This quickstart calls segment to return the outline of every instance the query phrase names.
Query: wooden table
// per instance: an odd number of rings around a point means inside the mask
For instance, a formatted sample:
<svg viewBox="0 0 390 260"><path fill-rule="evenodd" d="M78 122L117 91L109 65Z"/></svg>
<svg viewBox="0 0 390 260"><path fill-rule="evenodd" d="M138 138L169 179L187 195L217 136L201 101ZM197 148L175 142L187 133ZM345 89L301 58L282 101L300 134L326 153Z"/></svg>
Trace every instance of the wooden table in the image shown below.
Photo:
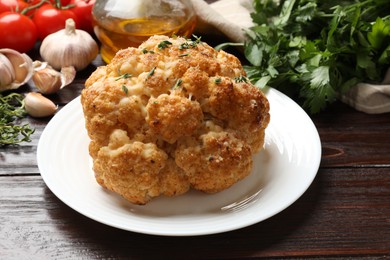
<svg viewBox="0 0 390 260"><path fill-rule="evenodd" d="M140 234L119 230L94 221L74 211L55 197L42 180L37 166L36 153L38 140L49 119L36 119L28 118L24 120L36 128L32 142L14 146L0 148L0 259L49 259L80 258L87 259L110 258L205 258L247 258L267 256L272 257L355 257L359 256L367 258L390 257L390 114L370 115L358 112L343 104L337 103L328 110L312 117L321 137L323 153L320 169L313 183L301 198L288 208L270 219L243 229L221 234L195 237L164 237ZM92 65L86 70L78 74L77 80L70 86L49 97L62 107L79 95L86 77L96 68ZM23 87L21 91L29 91L28 87ZM102 63L97 59L94 64Z"/></svg>
<svg viewBox="0 0 390 260"><path fill-rule="evenodd" d="M189 237L166 237L141 234L120 230L94 221L80 214L64 204L48 189L40 175L37 165L36 155L38 140L50 118L42 119L27 118L23 120L36 128L32 142L19 145L0 148L0 259L136 259L141 258L164 259L193 259L212 258L237 259L263 257L297 258L308 257L331 258L340 257L345 258L390 259L390 114L370 115L358 112L343 104L337 103L326 111L312 117L319 132L322 143L323 153L320 168L314 181L305 194L284 211L260 223L238 230L220 234ZM99 56L90 67L77 74L77 79L68 87L49 97L61 108L80 94L85 80L96 67L102 63ZM20 91L25 92L30 90L26 85Z"/></svg>

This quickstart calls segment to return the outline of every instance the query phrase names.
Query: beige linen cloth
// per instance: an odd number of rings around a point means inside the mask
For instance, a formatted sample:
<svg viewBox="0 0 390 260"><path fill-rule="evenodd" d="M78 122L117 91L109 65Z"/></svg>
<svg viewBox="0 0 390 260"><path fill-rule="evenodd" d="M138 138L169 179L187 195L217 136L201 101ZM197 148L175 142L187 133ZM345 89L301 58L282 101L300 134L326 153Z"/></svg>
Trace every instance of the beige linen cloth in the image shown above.
<svg viewBox="0 0 390 260"><path fill-rule="evenodd" d="M244 42L246 38L244 30L253 25L250 14L253 10L252 5L252 0L220 0L208 5L204 0L191 0L198 16L198 22L197 31L201 33L208 33L212 32L216 34L219 33L225 35L231 42ZM357 110L372 114L386 113L390 111L390 69L381 85L376 85L360 83L355 86L347 93L340 96L340 100L353 107Z"/></svg>

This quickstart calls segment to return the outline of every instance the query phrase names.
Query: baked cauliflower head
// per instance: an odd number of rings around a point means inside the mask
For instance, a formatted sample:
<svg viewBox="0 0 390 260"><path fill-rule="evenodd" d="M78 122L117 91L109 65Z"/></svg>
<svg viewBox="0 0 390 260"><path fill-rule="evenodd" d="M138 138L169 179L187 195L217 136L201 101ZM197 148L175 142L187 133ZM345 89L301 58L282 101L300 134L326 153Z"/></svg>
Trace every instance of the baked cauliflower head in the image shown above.
<svg viewBox="0 0 390 260"><path fill-rule="evenodd" d="M269 104L264 94L247 80L240 61L234 56L223 51L217 51L199 39L193 40L179 37L153 36L137 48L130 48L119 51L108 65L97 68L86 82L81 95L81 100L88 134L90 138L89 152L93 160L93 168L98 184L119 194L132 203L143 204L160 195L173 196L183 194L191 188L209 193L222 191L247 176L252 170L252 155L263 147L265 129L270 121Z"/></svg>

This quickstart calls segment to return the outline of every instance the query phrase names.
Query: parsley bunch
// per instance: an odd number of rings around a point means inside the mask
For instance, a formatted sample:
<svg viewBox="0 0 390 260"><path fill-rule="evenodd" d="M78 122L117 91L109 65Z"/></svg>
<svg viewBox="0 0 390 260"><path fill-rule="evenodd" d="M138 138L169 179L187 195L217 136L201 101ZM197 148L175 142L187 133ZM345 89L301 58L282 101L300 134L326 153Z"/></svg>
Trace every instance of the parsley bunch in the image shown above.
<svg viewBox="0 0 390 260"><path fill-rule="evenodd" d="M249 39L244 45L245 55L250 64L245 69L250 80L260 88L270 86L280 90L295 99L312 114L317 113L337 99L338 94L343 93L359 82L378 83L382 81L390 63L390 0L384 0L290 0L281 0L277 2L273 0L254 0L255 12L251 13L255 26L247 31Z"/></svg>
<svg viewBox="0 0 390 260"><path fill-rule="evenodd" d="M28 124L22 125L18 125L13 123L19 118L26 116L26 111L24 107L23 96L17 93L12 93L5 96L0 94L0 147L6 145L17 144L21 142L27 142L31 141L30 137L34 130Z"/></svg>

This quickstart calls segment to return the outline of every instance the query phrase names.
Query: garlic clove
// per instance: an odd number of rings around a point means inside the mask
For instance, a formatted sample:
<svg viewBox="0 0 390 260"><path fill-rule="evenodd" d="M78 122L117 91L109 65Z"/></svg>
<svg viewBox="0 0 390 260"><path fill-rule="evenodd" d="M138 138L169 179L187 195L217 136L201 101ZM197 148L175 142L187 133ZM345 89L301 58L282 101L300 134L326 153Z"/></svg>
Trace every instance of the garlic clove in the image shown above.
<svg viewBox="0 0 390 260"><path fill-rule="evenodd" d="M33 72L33 66L31 58L27 55L23 53L23 54L11 49L3 48L5 49L0 49L0 54L2 54L8 59L12 66L14 72L15 78L14 76L14 81L10 84L1 88L0 91L14 89L16 89L29 81L32 76Z"/></svg>
<svg viewBox="0 0 390 260"><path fill-rule="evenodd" d="M47 62L43 62L39 60L35 60L34 62L33 60L33 67L34 71L35 71L48 67L50 67Z"/></svg>
<svg viewBox="0 0 390 260"><path fill-rule="evenodd" d="M7 86L13 82L15 78L15 74L11 63L7 58L6 56L0 53L0 91L3 86Z"/></svg>
<svg viewBox="0 0 390 260"><path fill-rule="evenodd" d="M56 92L68 85L73 81L76 75L76 70L73 66L67 67L63 67L60 72L54 69L46 62L35 61L33 62L34 68L34 73L32 78L33 84L41 93L46 94L51 94Z"/></svg>
<svg viewBox="0 0 390 260"><path fill-rule="evenodd" d="M42 93L45 94L51 94L56 92L60 89L62 84L61 79L61 73L53 69L49 68L44 68L34 72L32 79L36 88Z"/></svg>
<svg viewBox="0 0 390 260"><path fill-rule="evenodd" d="M25 96L24 100L25 108L28 114L33 117L44 117L52 115L56 112L58 107L49 99L45 97L41 94L40 93L30 92Z"/></svg>
<svg viewBox="0 0 390 260"><path fill-rule="evenodd" d="M62 83L61 88L62 88L68 85L74 81L76 75L76 71L75 67L71 66L66 66L68 67L62 67L61 70L61 81Z"/></svg>

